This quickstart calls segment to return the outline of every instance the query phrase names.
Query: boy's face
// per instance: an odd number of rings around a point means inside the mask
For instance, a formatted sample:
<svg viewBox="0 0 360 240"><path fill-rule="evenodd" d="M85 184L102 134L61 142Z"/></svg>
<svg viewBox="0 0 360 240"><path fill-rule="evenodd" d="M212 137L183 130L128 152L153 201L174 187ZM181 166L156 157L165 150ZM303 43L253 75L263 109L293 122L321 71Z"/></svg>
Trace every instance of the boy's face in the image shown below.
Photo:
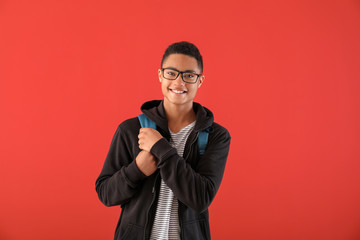
<svg viewBox="0 0 360 240"><path fill-rule="evenodd" d="M165 79L163 75L163 71L159 68L158 73L159 79L161 83L162 92L164 96L164 101L168 101L170 103L178 105L187 104L192 104L193 100L196 95L198 89L201 85L204 79L203 75L199 76L196 83L187 83L182 80L181 74L174 80ZM171 68L178 71L183 72L192 72L198 74L202 73L201 72L198 66L197 60L193 57L187 55L181 54L171 54L164 60L162 68Z"/></svg>

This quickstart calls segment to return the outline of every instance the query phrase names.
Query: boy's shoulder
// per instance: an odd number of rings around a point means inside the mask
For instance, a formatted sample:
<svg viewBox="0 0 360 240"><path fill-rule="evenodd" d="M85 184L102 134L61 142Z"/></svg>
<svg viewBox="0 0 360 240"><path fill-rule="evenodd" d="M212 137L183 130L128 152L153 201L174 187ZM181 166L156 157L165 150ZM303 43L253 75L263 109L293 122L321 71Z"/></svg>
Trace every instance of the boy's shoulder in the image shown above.
<svg viewBox="0 0 360 240"><path fill-rule="evenodd" d="M220 136L224 136L226 138L231 138L231 136L228 130L223 126L215 122L213 122L210 130L210 136L213 135Z"/></svg>
<svg viewBox="0 0 360 240"><path fill-rule="evenodd" d="M122 122L118 125L118 130L123 131L139 131L140 127L140 123L139 122L138 117L133 117L128 119L127 119Z"/></svg>

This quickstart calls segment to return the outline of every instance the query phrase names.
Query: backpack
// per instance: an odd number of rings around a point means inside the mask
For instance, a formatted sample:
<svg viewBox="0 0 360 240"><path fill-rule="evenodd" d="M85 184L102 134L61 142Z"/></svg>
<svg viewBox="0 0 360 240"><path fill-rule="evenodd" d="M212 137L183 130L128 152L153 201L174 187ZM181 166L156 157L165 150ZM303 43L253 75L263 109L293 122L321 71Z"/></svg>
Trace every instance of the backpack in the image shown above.
<svg viewBox="0 0 360 240"><path fill-rule="evenodd" d="M201 131L200 130L198 137L198 146L200 155L201 157L204 153L208 142L208 138L209 132L205 130ZM137 115L139 120L142 128L151 128L156 129L156 123L151 120L144 114Z"/></svg>

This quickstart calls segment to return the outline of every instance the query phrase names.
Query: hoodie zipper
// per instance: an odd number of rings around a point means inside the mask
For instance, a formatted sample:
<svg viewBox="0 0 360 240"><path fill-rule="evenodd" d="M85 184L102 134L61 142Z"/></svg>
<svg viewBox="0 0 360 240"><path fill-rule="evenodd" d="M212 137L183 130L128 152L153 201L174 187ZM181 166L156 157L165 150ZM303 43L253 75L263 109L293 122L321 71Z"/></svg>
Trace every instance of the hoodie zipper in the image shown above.
<svg viewBox="0 0 360 240"><path fill-rule="evenodd" d="M158 178L160 174L161 173L157 173L152 189L152 191L153 197L150 205L147 211L146 218L145 226L144 237L143 239L145 240L146 238L146 234L148 222L149 213L151 208L154 203L156 196L156 183ZM150 232L150 238L151 236L151 230Z"/></svg>

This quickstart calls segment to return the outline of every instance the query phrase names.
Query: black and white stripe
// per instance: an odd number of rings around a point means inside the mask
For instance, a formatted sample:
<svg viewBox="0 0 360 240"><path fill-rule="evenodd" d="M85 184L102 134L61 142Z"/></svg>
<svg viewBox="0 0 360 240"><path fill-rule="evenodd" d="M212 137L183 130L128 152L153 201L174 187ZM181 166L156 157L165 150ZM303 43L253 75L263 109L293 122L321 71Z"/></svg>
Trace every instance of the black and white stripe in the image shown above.
<svg viewBox="0 0 360 240"><path fill-rule="evenodd" d="M178 201L174 195L171 189L167 186L163 180L161 180L161 184L157 208L154 222L151 235L151 240L176 240L180 239L180 228L178 214ZM183 156L184 147L188 137L195 125L195 120L194 122L185 127L178 132L174 134L170 129L171 138L170 142L172 146L176 148L179 155Z"/></svg>

